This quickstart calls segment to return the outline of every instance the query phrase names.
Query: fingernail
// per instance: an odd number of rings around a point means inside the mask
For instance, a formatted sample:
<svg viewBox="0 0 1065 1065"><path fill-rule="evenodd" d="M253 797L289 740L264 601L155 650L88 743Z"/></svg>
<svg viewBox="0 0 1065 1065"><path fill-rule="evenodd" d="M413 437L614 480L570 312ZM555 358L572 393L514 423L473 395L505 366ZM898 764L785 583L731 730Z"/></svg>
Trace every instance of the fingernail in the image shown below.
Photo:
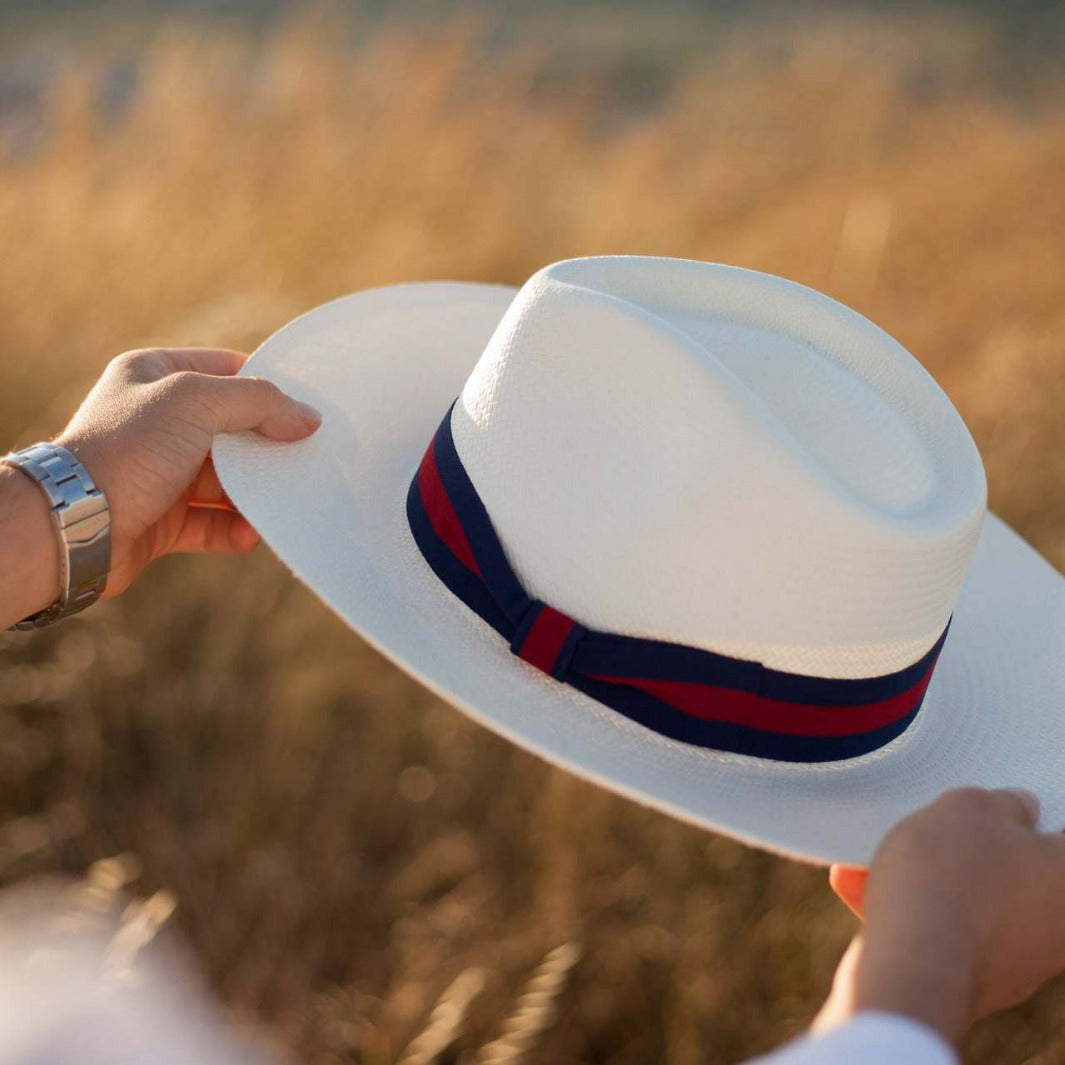
<svg viewBox="0 0 1065 1065"><path fill-rule="evenodd" d="M321 424L322 420L322 415L317 409L310 405L305 403L299 402L297 406L300 416L308 425L317 426Z"/></svg>
<svg viewBox="0 0 1065 1065"><path fill-rule="evenodd" d="M1038 821L1041 806L1039 797L1033 792L1027 789L1014 787L1000 789L1015 796L1025 805L1032 817L1033 821Z"/></svg>

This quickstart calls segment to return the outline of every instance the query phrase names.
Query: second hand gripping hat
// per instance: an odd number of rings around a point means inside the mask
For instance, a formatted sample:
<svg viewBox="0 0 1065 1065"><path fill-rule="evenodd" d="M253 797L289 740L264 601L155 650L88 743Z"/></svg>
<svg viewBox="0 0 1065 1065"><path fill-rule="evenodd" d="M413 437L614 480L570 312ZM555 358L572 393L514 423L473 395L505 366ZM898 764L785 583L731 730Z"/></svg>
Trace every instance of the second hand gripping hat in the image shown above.
<svg viewBox="0 0 1065 1065"><path fill-rule="evenodd" d="M764 848L811 861L865 864L892 825L949 787L1024 786L1041 795L1044 828L1065 825L1065 581L1029 545L988 512L983 466L970 434L948 398L909 352L867 319L807 287L753 271L686 260L606 256L560 262L537 273L520 289L461 283L412 284L362 292L319 307L279 330L244 368L324 410L323 427L305 443L279 445L246 433L217 440L213 457L226 492L284 562L348 623L408 672L482 723L548 760L637 801Z"/></svg>

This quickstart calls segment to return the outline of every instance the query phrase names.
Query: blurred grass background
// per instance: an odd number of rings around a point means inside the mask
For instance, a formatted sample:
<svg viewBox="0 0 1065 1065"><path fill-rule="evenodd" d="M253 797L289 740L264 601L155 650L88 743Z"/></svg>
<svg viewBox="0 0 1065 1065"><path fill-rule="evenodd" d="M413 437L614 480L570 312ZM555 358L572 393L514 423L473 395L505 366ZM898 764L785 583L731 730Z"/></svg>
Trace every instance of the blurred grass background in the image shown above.
<svg viewBox="0 0 1065 1065"><path fill-rule="evenodd" d="M744 16L652 7L490 10L301 8L250 26L231 19L37 18L9 21L0 45L0 423L6 448L56 432L109 357L127 348L166 343L252 347L295 313L356 288L414 279L456 278L519 283L542 264L572 255L625 252L710 258L783 274L838 296L890 330L930 368L963 412L986 459L993 506L1061 568L1065 563L1062 337L1065 326L1065 79L1054 35L947 8L778 8ZM453 979L466 973L452 1003L481 988L450 1047L423 1038L406 1060L570 1062L715 1065L766 1049L801 1030L815 1011L854 923L829 893L822 874L695 831L570 779L479 729L386 664L290 579L264 548L252 560L167 560L123 598L38 636L0 635L0 883L56 872L80 876L91 862L119 852L137 856L140 892L169 891L180 930L235 1020L262 1020L299 1063L389 1062L400 1059ZM1044 1065L1065 1060L1065 986L1059 981L1026 1006L983 1023L970 1040L968 1061ZM553 955L518 1020L506 1025L545 956L561 943L579 944L582 960Z"/></svg>

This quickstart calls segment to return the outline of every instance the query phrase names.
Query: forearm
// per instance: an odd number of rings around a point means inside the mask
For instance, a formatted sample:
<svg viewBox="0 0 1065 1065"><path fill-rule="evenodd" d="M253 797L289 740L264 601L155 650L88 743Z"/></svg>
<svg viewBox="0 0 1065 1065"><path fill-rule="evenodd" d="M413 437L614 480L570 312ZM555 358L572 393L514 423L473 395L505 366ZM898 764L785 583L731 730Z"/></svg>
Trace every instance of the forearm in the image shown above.
<svg viewBox="0 0 1065 1065"><path fill-rule="evenodd" d="M0 465L0 631L55 602L60 594L60 567L59 544L46 499L40 489L21 472L6 465Z"/></svg>

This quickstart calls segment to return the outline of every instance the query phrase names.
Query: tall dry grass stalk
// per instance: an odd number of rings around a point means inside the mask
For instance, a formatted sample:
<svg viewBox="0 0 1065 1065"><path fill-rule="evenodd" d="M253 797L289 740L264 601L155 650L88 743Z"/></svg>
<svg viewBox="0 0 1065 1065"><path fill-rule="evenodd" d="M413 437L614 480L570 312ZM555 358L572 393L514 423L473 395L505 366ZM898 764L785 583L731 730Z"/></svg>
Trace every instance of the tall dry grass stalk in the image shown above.
<svg viewBox="0 0 1065 1065"><path fill-rule="evenodd" d="M573 943L565 943L551 950L537 968L522 991L514 1010L505 1023L500 1036L483 1047L475 1059L481 1065L515 1065L533 1049L537 1041L557 1017L559 996L563 995L569 973L579 960L581 952L579 946Z"/></svg>
<svg viewBox="0 0 1065 1065"><path fill-rule="evenodd" d="M483 970L471 968L463 971L447 988L431 1013L425 1028L409 1045L399 1060L400 1065L432 1065L460 1038L462 1026L470 1006L484 988L486 975Z"/></svg>
<svg viewBox="0 0 1065 1065"><path fill-rule="evenodd" d="M986 458L993 505L1061 566L1065 561L1062 338L1065 333L1065 108L1060 71L1005 60L993 34L970 18L834 15L809 26L686 22L681 32L622 34L609 14L503 40L491 26L290 20L259 39L215 25L171 24L136 57L138 84L118 114L106 115L92 102L117 53L86 40L54 83L39 141L0 162L0 344L3 447L55 430L109 356L131 346L171 342L252 346L297 311L362 286L439 276L516 283L551 259L602 252L657 253L727 261L789 275L850 302L906 342L943 384L971 425ZM0 635L0 876L7 884L50 870L74 873L116 851L137 855L147 906L131 914L128 949L141 945L170 909L234 1017L264 1020L302 1063L387 1062L423 1028L442 985L471 968L497 972L465 1010L435 1014L416 1061L485 1052L555 1063L717 1065L776 1044L810 1019L852 926L816 872L748 851L571 781L480 730L377 658L263 553L248 561L205 559L159 565L127 596L34 639ZM978 1065L1039 1054L1064 1009L1059 986L977 1032L968 1059ZM583 943L585 958L566 983L545 974L542 1005L524 1016L536 1039L498 1033L545 941ZM564 1006L565 1024L544 1025L548 1000Z"/></svg>

